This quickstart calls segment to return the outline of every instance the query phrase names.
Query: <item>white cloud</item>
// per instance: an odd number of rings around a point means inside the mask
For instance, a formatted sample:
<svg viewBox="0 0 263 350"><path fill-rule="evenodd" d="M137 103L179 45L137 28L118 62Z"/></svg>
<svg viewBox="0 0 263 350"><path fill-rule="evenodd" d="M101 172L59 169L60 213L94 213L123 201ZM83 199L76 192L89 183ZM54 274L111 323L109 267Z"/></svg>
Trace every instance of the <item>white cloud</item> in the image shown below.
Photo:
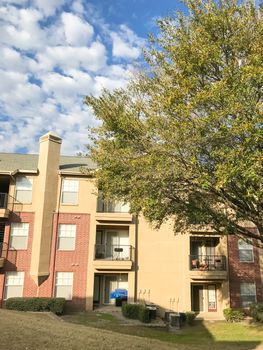
<svg viewBox="0 0 263 350"><path fill-rule="evenodd" d="M34 0L33 2L38 9L42 11L45 16L49 16L54 15L58 8L59 9L65 2L65 0Z"/></svg>
<svg viewBox="0 0 263 350"><path fill-rule="evenodd" d="M40 65L43 68L50 70L54 69L55 67L59 67L64 70L67 70L73 68L80 68L95 72L104 67L106 63L106 51L105 47L102 43L98 42L94 42L88 47L79 47L63 46L47 47L45 51L37 55Z"/></svg>
<svg viewBox="0 0 263 350"><path fill-rule="evenodd" d="M120 25L120 30L117 34L116 32L111 32L111 36L113 48L112 50L113 56L122 58L131 59L135 59L139 57L141 53L141 48L144 42L141 38L140 38L132 31L125 25Z"/></svg>
<svg viewBox="0 0 263 350"><path fill-rule="evenodd" d="M88 44L92 38L94 32L93 28L88 22L84 22L82 19L77 16L70 13L66 13L64 12L61 16L64 27L64 31L67 43L74 46L83 46Z"/></svg>
<svg viewBox="0 0 263 350"><path fill-rule="evenodd" d="M76 1L73 2L72 7L73 11L77 12L75 13L83 14L85 10L84 11L84 7L81 1L76 0Z"/></svg>
<svg viewBox="0 0 263 350"><path fill-rule="evenodd" d="M96 11L92 17L93 6L84 1L78 0L0 0L0 141L2 150L11 152L23 148L27 148L29 152L37 152L39 147L35 137L48 129L56 132L63 137L62 152L66 154L71 154L78 150L84 150L84 144L88 143L87 128L97 123L90 108L83 104L83 96L90 94L98 96L103 88L114 89L125 85L133 69L128 60L139 57L142 40L135 35L127 26L121 25L119 32L112 32L109 24L99 17ZM121 64L115 64L110 60L111 54L107 51L112 41L113 45L113 55L122 59ZM66 10L62 7L67 4Z"/></svg>
<svg viewBox="0 0 263 350"><path fill-rule="evenodd" d="M34 72L36 68L37 62L34 60L24 55L24 56L19 52L12 48L4 46L0 47L0 69L2 69L6 71L7 72L11 71L20 72L24 72L25 73L29 71Z"/></svg>
<svg viewBox="0 0 263 350"><path fill-rule="evenodd" d="M0 28L0 39L2 43L24 50L37 49L41 48L45 44L46 40L45 32L40 28L38 22L43 18L43 14L35 9L18 9L13 6L9 6L5 7L0 7L0 18L4 24Z"/></svg>

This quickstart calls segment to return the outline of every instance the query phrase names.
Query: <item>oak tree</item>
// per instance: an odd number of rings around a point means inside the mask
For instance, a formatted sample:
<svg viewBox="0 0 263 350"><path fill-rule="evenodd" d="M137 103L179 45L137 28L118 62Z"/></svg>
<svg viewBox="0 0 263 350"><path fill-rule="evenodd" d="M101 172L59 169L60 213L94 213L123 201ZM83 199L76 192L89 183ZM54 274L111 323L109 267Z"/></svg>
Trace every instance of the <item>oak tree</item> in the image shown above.
<svg viewBox="0 0 263 350"><path fill-rule="evenodd" d="M131 203L131 212L141 212L158 226L168 219L174 221L175 231L188 232L198 227L212 229L222 234L235 234L246 239L252 238L259 246L263 241L263 102L263 11L251 1L224 0L220 1L202 0L187 0L186 4L188 8L188 14L179 13L158 21L159 31L156 36L150 35L148 45L144 51L145 63L142 69L134 75L127 87L112 92L105 90L100 97L88 96L85 101L93 110L101 124L93 130L93 143L90 150L91 155L98 165L97 177L98 185L106 197L120 198Z"/></svg>

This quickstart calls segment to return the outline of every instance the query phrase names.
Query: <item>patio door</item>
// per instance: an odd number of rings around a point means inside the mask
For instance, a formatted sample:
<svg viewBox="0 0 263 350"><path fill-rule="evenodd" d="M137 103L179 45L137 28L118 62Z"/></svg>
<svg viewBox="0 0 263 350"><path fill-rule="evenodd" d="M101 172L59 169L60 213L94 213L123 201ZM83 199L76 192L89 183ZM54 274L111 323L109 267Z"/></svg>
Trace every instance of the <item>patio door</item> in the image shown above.
<svg viewBox="0 0 263 350"><path fill-rule="evenodd" d="M118 260L119 259L121 260L129 258L129 233L130 232L122 230L124 231L107 231L106 234L106 257L111 258L114 260Z"/></svg>
<svg viewBox="0 0 263 350"><path fill-rule="evenodd" d="M216 285L212 284L210 286L209 284L207 288L208 294L208 310L209 312L213 312L217 311L217 306L216 299L217 301L216 290Z"/></svg>
<svg viewBox="0 0 263 350"><path fill-rule="evenodd" d="M104 303L107 304L114 304L115 300L110 298L110 294L116 289L117 289L117 276L115 275L111 276L105 276L104 285Z"/></svg>
<svg viewBox="0 0 263 350"><path fill-rule="evenodd" d="M203 285L194 285L193 283L192 288L192 311L198 312L202 312L204 309L204 305L203 299L204 301L203 289Z"/></svg>
<svg viewBox="0 0 263 350"><path fill-rule="evenodd" d="M128 274L121 274L117 275L105 275L104 278L104 303L107 304L113 304L115 303L115 299L111 299L110 296L111 292L115 291L115 289L124 289L128 290Z"/></svg>

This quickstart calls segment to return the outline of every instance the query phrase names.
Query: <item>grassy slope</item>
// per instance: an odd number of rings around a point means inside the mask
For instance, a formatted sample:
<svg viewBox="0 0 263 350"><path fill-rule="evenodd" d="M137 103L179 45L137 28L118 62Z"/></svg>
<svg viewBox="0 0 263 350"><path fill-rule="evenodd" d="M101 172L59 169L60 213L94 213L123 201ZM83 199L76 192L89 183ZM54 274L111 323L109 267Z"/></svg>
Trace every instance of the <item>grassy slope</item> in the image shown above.
<svg viewBox="0 0 263 350"><path fill-rule="evenodd" d="M154 350L178 349L183 350L214 350L218 349L227 350L242 350L263 349L263 326L259 327L241 324L227 324L223 322L205 323L199 322L195 327L186 327L181 330L174 333L168 333L164 330L160 330L152 329L140 326L127 326L121 325L120 321L111 315L107 314L86 313L64 316L65 322L54 320L44 314L36 314L19 312L4 310L0 310L0 322L1 326L0 345L0 350L82 350L105 350L140 349L145 350L149 349Z"/></svg>
<svg viewBox="0 0 263 350"><path fill-rule="evenodd" d="M100 330L79 325L55 320L46 315L19 312L4 310L0 310L0 322L1 326L0 341L0 350L79 350L101 350L108 349L112 350L116 349L120 350L135 349L150 350L171 349L171 345L146 339L114 333L104 330ZM180 349L178 347L172 349Z"/></svg>

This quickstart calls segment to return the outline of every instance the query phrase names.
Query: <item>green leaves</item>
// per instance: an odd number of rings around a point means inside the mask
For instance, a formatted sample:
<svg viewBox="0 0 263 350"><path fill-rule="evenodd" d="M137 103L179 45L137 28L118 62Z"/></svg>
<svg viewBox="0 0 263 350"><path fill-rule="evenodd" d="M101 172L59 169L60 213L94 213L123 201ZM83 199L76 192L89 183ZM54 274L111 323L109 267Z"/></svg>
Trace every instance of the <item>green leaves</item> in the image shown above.
<svg viewBox="0 0 263 350"><path fill-rule="evenodd" d="M101 122L101 126L93 130L94 143L91 153L99 168L97 175L98 184L107 197L119 197L131 203L132 212L142 211L147 218L159 225L165 220L172 217L177 231L192 229L194 224L209 226L221 233L229 232L252 237L263 242L263 188L262 184L263 118L263 46L262 41L263 27L262 10L256 9L250 1L240 4L233 0L217 2L206 0L187 2L191 14L187 17L179 13L176 18L165 18L159 21L160 35L150 38L150 48L145 51L145 58L148 64L148 69L135 76L127 88L110 92L105 90L99 98L87 97L85 102L93 108L96 116ZM259 235L253 234L242 226L242 221L258 228Z"/></svg>

